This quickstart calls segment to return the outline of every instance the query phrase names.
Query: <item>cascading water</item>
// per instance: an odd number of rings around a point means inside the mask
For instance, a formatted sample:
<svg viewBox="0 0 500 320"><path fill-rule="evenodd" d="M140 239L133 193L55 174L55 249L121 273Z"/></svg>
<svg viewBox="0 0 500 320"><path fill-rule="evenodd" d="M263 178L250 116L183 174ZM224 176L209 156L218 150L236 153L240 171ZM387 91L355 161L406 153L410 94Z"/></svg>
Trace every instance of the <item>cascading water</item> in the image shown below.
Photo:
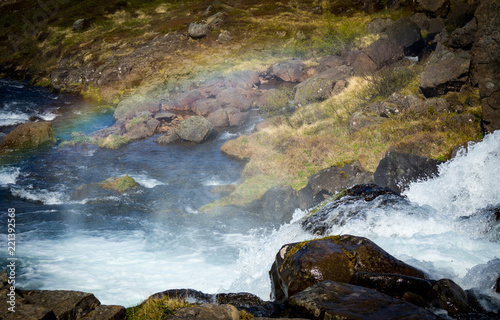
<svg viewBox="0 0 500 320"><path fill-rule="evenodd" d="M6 208L16 208L17 256L19 260L18 284L25 289L67 289L91 292L103 303L129 306L139 303L153 293L173 288L191 288L209 293L225 291L254 293L269 300L270 286L268 272L276 254L283 244L318 237L303 230L301 222L306 212L296 210L293 221L275 230L248 214L235 211L225 215L210 215L198 213L196 209L220 196L210 192L213 186L236 183L241 173L242 165L223 156L219 150L224 141L233 137L235 133L223 133L216 140L200 145L158 146L150 139L132 143L117 150L105 150L91 147L59 149L55 147L37 151L0 168L1 220L7 221ZM439 178L413 184L405 194L410 201L365 203L359 202L337 208L334 214L341 216L347 212L362 212L354 217L345 216L340 224L332 224L326 234L350 234L368 237L394 256L424 270L433 278L449 277L467 288L474 287L491 290L488 278L498 271L500 247L493 211L483 210L499 205L500 133L496 132L470 148L468 152L441 166ZM50 103L50 110L56 117L53 122L58 137L68 137L71 131L90 132L111 124L111 114L81 114L70 107L75 104L62 102L61 106ZM120 176L127 173L142 185L137 189L122 195L71 200L70 194L82 184L99 182L111 176ZM5 265L7 256L6 233L3 227L0 260ZM22 90L17 94L30 97L20 83L3 81L0 85L13 85L10 90ZM22 113L44 114L48 102L43 103ZM70 102L71 97L54 97L48 92L36 88L36 94ZM16 102L15 93L4 105ZM32 102L41 101L37 95Z"/></svg>

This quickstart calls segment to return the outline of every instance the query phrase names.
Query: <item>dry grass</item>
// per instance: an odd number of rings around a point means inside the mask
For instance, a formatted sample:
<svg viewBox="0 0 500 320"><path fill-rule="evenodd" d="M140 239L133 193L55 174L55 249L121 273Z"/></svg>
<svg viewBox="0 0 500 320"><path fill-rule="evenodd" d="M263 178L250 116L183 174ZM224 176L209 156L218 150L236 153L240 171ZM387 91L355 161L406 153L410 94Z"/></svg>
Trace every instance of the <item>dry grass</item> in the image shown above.
<svg viewBox="0 0 500 320"><path fill-rule="evenodd" d="M169 298L165 297L160 299L148 299L140 305L133 307L127 309L127 319L132 320L161 320L165 319L168 315L175 314L176 310L181 308L188 307L190 304L183 300Z"/></svg>

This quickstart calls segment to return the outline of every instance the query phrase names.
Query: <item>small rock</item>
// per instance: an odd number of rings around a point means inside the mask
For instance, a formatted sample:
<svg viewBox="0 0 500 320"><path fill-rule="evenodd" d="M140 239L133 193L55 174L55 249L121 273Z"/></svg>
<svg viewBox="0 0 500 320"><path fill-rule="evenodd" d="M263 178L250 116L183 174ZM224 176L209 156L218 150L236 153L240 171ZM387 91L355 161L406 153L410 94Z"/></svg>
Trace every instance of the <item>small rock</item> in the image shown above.
<svg viewBox="0 0 500 320"><path fill-rule="evenodd" d="M189 24L188 31L189 36L194 39L199 39L204 37L207 36L210 28L208 24L204 22L194 22Z"/></svg>
<svg viewBox="0 0 500 320"><path fill-rule="evenodd" d="M177 115L171 112L163 112L156 114L155 117L156 120L161 121L169 122L176 118L177 116Z"/></svg>
<svg viewBox="0 0 500 320"><path fill-rule="evenodd" d="M77 32L84 31L89 27L89 25L88 20L84 19L79 19L74 22L72 27L73 31Z"/></svg>
<svg viewBox="0 0 500 320"><path fill-rule="evenodd" d="M209 27L210 28L215 29L220 28L227 22L228 18L228 17L227 13L223 12L219 12L207 18L207 23Z"/></svg>
<svg viewBox="0 0 500 320"><path fill-rule="evenodd" d="M307 38L303 31L302 30L298 30L295 35L295 38L302 41L307 39Z"/></svg>
<svg viewBox="0 0 500 320"><path fill-rule="evenodd" d="M229 31L225 30L226 31L221 32L218 37L218 41L221 43L225 43L233 40L234 39L232 35Z"/></svg>

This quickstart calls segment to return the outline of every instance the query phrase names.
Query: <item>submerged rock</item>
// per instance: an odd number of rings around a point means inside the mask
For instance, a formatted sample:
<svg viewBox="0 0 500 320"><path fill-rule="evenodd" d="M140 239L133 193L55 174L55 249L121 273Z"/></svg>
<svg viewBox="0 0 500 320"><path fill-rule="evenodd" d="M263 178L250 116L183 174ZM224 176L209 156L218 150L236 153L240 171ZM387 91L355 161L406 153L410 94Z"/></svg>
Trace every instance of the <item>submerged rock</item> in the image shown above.
<svg viewBox="0 0 500 320"><path fill-rule="evenodd" d="M358 320L365 319L429 319L438 320L439 318L429 311L370 289L333 281L323 281L291 297L289 302L292 308L299 314L311 319L354 319Z"/></svg>
<svg viewBox="0 0 500 320"><path fill-rule="evenodd" d="M320 239L284 245L279 251L273 264L270 273L272 284L272 297L278 300L283 300L323 280L331 280L345 283L349 283L356 272L393 273L421 278L425 278L423 272L395 258L367 238L348 235L327 237Z"/></svg>
<svg viewBox="0 0 500 320"><path fill-rule="evenodd" d="M111 196L115 196L123 193L130 189L136 189L139 185L134 179L127 175L124 176L119 178L117 177L111 177L99 183L83 184L70 195L70 200L75 201L81 201L86 199L101 198Z"/></svg>
<svg viewBox="0 0 500 320"><path fill-rule="evenodd" d="M56 141L51 122L30 122L28 123L20 124L13 130L7 134L0 144L0 153L30 149L34 149L46 144L57 142Z"/></svg>

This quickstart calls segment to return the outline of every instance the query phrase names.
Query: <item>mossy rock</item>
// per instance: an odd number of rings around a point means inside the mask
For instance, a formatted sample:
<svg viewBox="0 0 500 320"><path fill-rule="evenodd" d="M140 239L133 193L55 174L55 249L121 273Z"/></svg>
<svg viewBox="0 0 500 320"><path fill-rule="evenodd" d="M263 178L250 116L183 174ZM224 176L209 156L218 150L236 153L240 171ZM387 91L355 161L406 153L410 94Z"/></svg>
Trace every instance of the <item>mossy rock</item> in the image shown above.
<svg viewBox="0 0 500 320"><path fill-rule="evenodd" d="M112 134L107 137L106 138L99 141L97 143L101 148L116 149L117 149L123 145L130 143L130 139L125 136L118 135L114 134Z"/></svg>
<svg viewBox="0 0 500 320"><path fill-rule="evenodd" d="M282 247L278 253L270 271L272 283L272 296L278 300L283 300L321 281L330 280L349 284L354 274L358 272L389 273L405 275L425 279L423 272L395 258L367 238L348 235L334 236L298 243L288 244Z"/></svg>
<svg viewBox="0 0 500 320"><path fill-rule="evenodd" d="M133 178L127 175L124 176L119 178L115 177L112 177L107 179L99 184L100 187L104 189L112 190L116 191L120 193L123 193L128 190L137 188L140 185Z"/></svg>

